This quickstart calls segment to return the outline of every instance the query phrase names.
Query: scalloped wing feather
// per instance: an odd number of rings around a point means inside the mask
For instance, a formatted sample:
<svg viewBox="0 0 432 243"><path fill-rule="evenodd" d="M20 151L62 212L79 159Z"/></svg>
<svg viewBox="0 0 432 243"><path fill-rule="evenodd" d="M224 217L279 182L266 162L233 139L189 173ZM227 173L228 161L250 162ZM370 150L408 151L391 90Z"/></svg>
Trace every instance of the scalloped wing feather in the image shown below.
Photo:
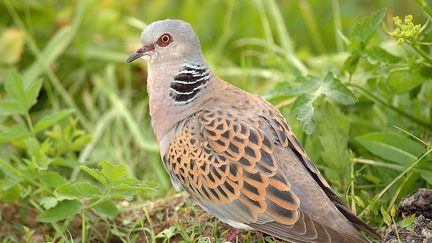
<svg viewBox="0 0 432 243"><path fill-rule="evenodd" d="M165 165L172 176L176 178L182 185L184 189L208 211L227 223L248 226L284 239L299 241L309 241L330 242L336 239L347 239L351 237L361 241L360 237L346 235L338 232L314 219L306 212L302 210L300 198L294 192L290 183L280 169L275 157L275 146L284 147L291 146L305 156L307 156L297 141L290 140L290 131L280 116L276 112L276 119L238 119L239 116L220 109L206 109L201 112L191 116L174 138L167 152L163 157ZM271 129L271 136L263 130L263 126ZM322 177L314 166L313 169L317 171L318 175Z"/></svg>

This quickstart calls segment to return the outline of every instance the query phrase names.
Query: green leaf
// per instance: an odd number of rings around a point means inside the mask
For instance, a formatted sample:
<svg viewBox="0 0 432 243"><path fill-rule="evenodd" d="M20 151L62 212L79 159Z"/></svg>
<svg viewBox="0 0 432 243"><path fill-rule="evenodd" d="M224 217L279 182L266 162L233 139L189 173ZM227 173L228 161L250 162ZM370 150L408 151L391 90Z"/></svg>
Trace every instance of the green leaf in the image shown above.
<svg viewBox="0 0 432 243"><path fill-rule="evenodd" d="M55 32L55 34L49 41L44 48L41 55L40 60L36 60L24 73L24 78L26 82L31 83L39 77L46 70L41 63L43 60L45 67L50 67L63 52L70 43L70 39L75 35L71 26L66 26L61 29Z"/></svg>
<svg viewBox="0 0 432 243"><path fill-rule="evenodd" d="M91 142L92 138L92 136L87 134L88 135L83 135L74 140L72 146L71 146L73 151L78 151L82 150L83 147L87 144Z"/></svg>
<svg viewBox="0 0 432 243"><path fill-rule="evenodd" d="M378 62L393 63L395 63L401 59L401 58L390 53L386 50L378 46L374 46L370 48L369 48L366 50L367 56L368 61L373 64L374 64Z"/></svg>
<svg viewBox="0 0 432 243"><path fill-rule="evenodd" d="M57 199L53 197L44 197L39 200L39 204L43 206L45 210L46 209L49 209L55 207L58 203L58 199Z"/></svg>
<svg viewBox="0 0 432 243"><path fill-rule="evenodd" d="M394 92L398 94L407 92L415 88L427 80L420 73L420 69L416 68L410 68L412 69L402 71L394 72L390 73L390 74L387 80L388 83Z"/></svg>
<svg viewBox="0 0 432 243"><path fill-rule="evenodd" d="M25 105L27 111L28 110L37 102L37 98L39 94L42 84L42 79L36 79L36 80L32 82L25 88L26 101Z"/></svg>
<svg viewBox="0 0 432 243"><path fill-rule="evenodd" d="M138 180L135 178L124 178L122 179L117 181L112 185L111 192L111 197L115 199L128 200L128 201L132 200L137 193L142 193L150 191L154 191L157 186L157 184L152 182L146 182Z"/></svg>
<svg viewBox="0 0 432 243"><path fill-rule="evenodd" d="M359 143L373 154L382 158L386 160L405 165L409 165L409 164L417 159L425 150L423 146L419 143L412 140L404 136L398 134L386 132L373 132L375 133L370 133L356 137L356 139Z"/></svg>
<svg viewBox="0 0 432 243"><path fill-rule="evenodd" d="M26 140L27 152L38 169L42 170L46 170L48 167L50 161L49 161L45 152L41 147L38 140L34 137L30 137Z"/></svg>
<svg viewBox="0 0 432 243"><path fill-rule="evenodd" d="M172 237L176 235L176 226L172 226L168 228L166 228L162 231L156 236L156 239L168 239L168 240L172 238Z"/></svg>
<svg viewBox="0 0 432 243"><path fill-rule="evenodd" d="M311 93L319 87L319 78L314 76L305 77L301 76L302 77L297 78L295 82L294 83L282 82L277 83L271 90L271 91L264 95L265 99L270 99L278 97L287 97L296 96L307 93Z"/></svg>
<svg viewBox="0 0 432 243"><path fill-rule="evenodd" d="M357 99L353 92L347 87L339 80L334 77L333 74L329 73L325 77L322 82L322 93L323 93L334 101L344 105L349 105L357 103Z"/></svg>
<svg viewBox="0 0 432 243"><path fill-rule="evenodd" d="M393 219L396 215L396 209L394 205L393 204L390 210L390 215Z"/></svg>
<svg viewBox="0 0 432 243"><path fill-rule="evenodd" d="M356 71L361 55L360 57L359 51L357 52L353 52L345 61L343 65L343 70L345 70L351 75Z"/></svg>
<svg viewBox="0 0 432 243"><path fill-rule="evenodd" d="M1 130L0 133L0 143L10 142L13 141L20 140L30 135L30 134L26 126L22 124L15 124L5 130Z"/></svg>
<svg viewBox="0 0 432 243"><path fill-rule="evenodd" d="M428 171L422 171L420 174L422 178L426 180L431 186L432 184L432 172Z"/></svg>
<svg viewBox="0 0 432 243"><path fill-rule="evenodd" d="M3 190L8 190L13 187L19 184L23 179L20 177L16 176L12 174L7 174L3 180L0 184L0 188Z"/></svg>
<svg viewBox="0 0 432 243"><path fill-rule="evenodd" d="M312 90L308 89L308 92L301 95L295 100L291 107L292 112L301 123L302 127L306 134L312 134L315 129L315 125L313 121L315 109L314 105L316 100L323 95L328 97L338 103L346 105L350 105L356 103L357 99L350 89L345 86L342 82L334 77L332 73L328 73L323 79L319 79L314 77L307 77L308 82L314 82L315 85L308 84L309 88L313 87L316 89Z"/></svg>
<svg viewBox="0 0 432 243"><path fill-rule="evenodd" d="M326 165L331 168L335 169L338 173L339 178L332 178L340 181L345 174L345 167L349 164L348 145L350 123L345 115L334 105L326 101L324 104L320 106L315 115L315 122L317 125L317 131L321 146L321 156Z"/></svg>
<svg viewBox="0 0 432 243"><path fill-rule="evenodd" d="M42 172L40 179L42 183L46 186L50 188L56 188L68 182L68 180L64 177L58 173L53 171Z"/></svg>
<svg viewBox="0 0 432 243"><path fill-rule="evenodd" d="M126 190L115 188L113 188L110 193L110 197L113 199L117 200L121 200L132 201L134 198L136 194L136 192L132 190Z"/></svg>
<svg viewBox="0 0 432 243"><path fill-rule="evenodd" d="M23 110L27 111L26 102L27 104L23 80L19 73L14 69L9 72L9 73L8 77L5 82L4 85L5 90L9 97L21 106Z"/></svg>
<svg viewBox="0 0 432 243"><path fill-rule="evenodd" d="M380 184L382 181L383 180L379 177L372 174L362 174L362 177L376 185Z"/></svg>
<svg viewBox="0 0 432 243"><path fill-rule="evenodd" d="M143 192L152 191L157 187L157 184L153 182L147 182L141 181L135 178L123 178L122 180L118 181L118 183L114 185L113 184L113 189L133 191L139 191Z"/></svg>
<svg viewBox="0 0 432 243"><path fill-rule="evenodd" d="M124 165L115 165L104 161L100 163L100 164L102 168L101 171L104 176L110 181L114 182L118 181L127 176L127 171Z"/></svg>
<svg viewBox="0 0 432 243"><path fill-rule="evenodd" d="M104 176L99 170L90 168L86 166L80 166L80 168L94 178L101 183L105 185L109 184L108 183L107 179Z"/></svg>
<svg viewBox="0 0 432 243"><path fill-rule="evenodd" d="M413 223L414 222L416 217L415 218L415 214L412 215L403 219L400 223L400 227L403 228L410 228L410 227Z"/></svg>
<svg viewBox="0 0 432 243"><path fill-rule="evenodd" d="M100 203L99 203L92 207L92 209L95 213L104 218L112 219L115 218L118 213L118 210L116 205L110 200L105 200Z"/></svg>
<svg viewBox="0 0 432 243"><path fill-rule="evenodd" d="M63 110L59 110L52 113L43 117L35 124L34 129L35 133L41 132L42 131L52 126L53 125L69 116L74 111L71 109L67 109Z"/></svg>
<svg viewBox="0 0 432 243"><path fill-rule="evenodd" d="M345 70L351 75L356 71L358 64L366 46L370 39L373 35L385 16L386 12L386 9L380 9L369 16L365 18L360 21L354 26L352 36L352 40L348 47L351 52L351 54L345 61L343 65L343 70Z"/></svg>
<svg viewBox="0 0 432 243"><path fill-rule="evenodd" d="M313 121L314 112L315 108L314 109L313 102L315 101L315 97L307 94L301 94L295 101L292 105L291 108L292 113L296 116L297 120L299 120L302 126L302 127L306 134L312 134L315 129L315 125Z"/></svg>
<svg viewBox="0 0 432 243"><path fill-rule="evenodd" d="M21 190L24 188L19 184L7 190L0 190L0 197L2 201L3 202L7 202L20 199L19 196L21 194ZM0 181L1 183L1 179Z"/></svg>
<svg viewBox="0 0 432 243"><path fill-rule="evenodd" d="M55 207L54 207L47 210L38 215L37 220L44 223L54 223L63 220L68 219L72 219L82 208L82 204L77 200L64 200L59 202L58 203Z"/></svg>
<svg viewBox="0 0 432 243"><path fill-rule="evenodd" d="M22 115L26 113L25 107L21 105L21 104L14 100L10 99L8 99L0 101L0 113L5 116L13 114L18 114Z"/></svg>
<svg viewBox="0 0 432 243"><path fill-rule="evenodd" d="M27 197L32 191L32 187L28 186L26 187L21 185L17 185L22 187L20 191L20 195L21 199L23 199Z"/></svg>
<svg viewBox="0 0 432 243"><path fill-rule="evenodd" d="M383 217L383 219L387 226L388 224L388 226L391 225L391 218L387 211L382 207L381 208L381 213Z"/></svg>
<svg viewBox="0 0 432 243"><path fill-rule="evenodd" d="M365 47L368 42L376 30L379 26L386 14L386 9L381 9L374 12L374 13L358 22L354 27L353 29L352 38L354 42L356 42L360 43L362 47Z"/></svg>
<svg viewBox="0 0 432 243"><path fill-rule="evenodd" d="M364 202L361 198L362 197L356 196L354 196L354 199L356 203L360 208L364 208L365 207L365 203Z"/></svg>
<svg viewBox="0 0 432 243"><path fill-rule="evenodd" d="M22 114L28 111L36 102L41 86L42 82L40 79L30 83L27 87L24 84L23 78L21 76L16 70L11 70L8 77L4 84L6 92L11 100L14 101L2 105L12 111L16 111L17 113Z"/></svg>
<svg viewBox="0 0 432 243"><path fill-rule="evenodd" d="M55 196L62 199L75 199L94 198L102 196L100 189L96 186L88 182L74 182L76 183L64 184L56 188L54 192Z"/></svg>

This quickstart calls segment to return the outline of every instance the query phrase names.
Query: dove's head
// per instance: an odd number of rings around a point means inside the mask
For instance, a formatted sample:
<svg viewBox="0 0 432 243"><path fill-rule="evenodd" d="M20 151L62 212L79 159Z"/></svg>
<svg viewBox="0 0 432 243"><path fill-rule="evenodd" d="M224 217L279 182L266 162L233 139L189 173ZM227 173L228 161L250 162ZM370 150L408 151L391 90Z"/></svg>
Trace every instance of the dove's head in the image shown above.
<svg viewBox="0 0 432 243"><path fill-rule="evenodd" d="M202 59L202 56L199 41L194 32L191 25L181 20L170 20L168 19L154 22L147 26L142 33L141 37L142 47L129 56L126 62L131 62L139 58L143 57L146 61L151 63L172 62L178 59Z"/></svg>

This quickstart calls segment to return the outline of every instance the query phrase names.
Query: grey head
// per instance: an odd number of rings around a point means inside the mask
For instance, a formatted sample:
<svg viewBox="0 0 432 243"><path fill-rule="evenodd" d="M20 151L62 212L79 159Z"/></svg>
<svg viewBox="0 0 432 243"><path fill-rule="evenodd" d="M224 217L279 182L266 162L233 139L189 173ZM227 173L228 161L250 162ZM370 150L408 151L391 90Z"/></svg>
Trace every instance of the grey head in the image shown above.
<svg viewBox="0 0 432 243"><path fill-rule="evenodd" d="M148 79L149 93L152 99L153 94L158 97L168 97L168 101L177 106L189 104L201 95L208 85L213 75L206 63L202 54L199 41L192 28L191 25L181 20L161 20L150 24L144 30L141 36L143 46L129 56L126 62L131 62L142 57L147 61L149 73Z"/></svg>
<svg viewBox="0 0 432 243"><path fill-rule="evenodd" d="M191 25L181 20L172 20L168 19L166 20L156 21L147 26L142 33L141 37L142 47L129 56L127 60L129 63L139 58L143 57L147 62L154 63L159 63L181 61L189 60L195 62L204 62L201 52L200 43L191 26Z"/></svg>

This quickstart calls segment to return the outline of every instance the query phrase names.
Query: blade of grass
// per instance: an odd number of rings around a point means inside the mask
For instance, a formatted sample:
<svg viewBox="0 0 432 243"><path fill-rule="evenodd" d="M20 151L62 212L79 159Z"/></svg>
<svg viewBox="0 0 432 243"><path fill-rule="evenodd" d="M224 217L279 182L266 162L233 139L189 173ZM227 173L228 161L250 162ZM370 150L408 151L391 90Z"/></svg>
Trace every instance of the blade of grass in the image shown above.
<svg viewBox="0 0 432 243"><path fill-rule="evenodd" d="M381 161L377 161L373 160L358 158L353 158L353 161L357 163L369 165L386 168L402 172L403 171L407 168L404 166L390 163ZM419 173L427 172L428 170L421 168L423 169L419 169L415 168L412 170Z"/></svg>
<svg viewBox="0 0 432 243"><path fill-rule="evenodd" d="M281 46L285 49L286 55L287 60L298 70L300 74L304 76L307 75L308 71L306 67L297 57L294 50L289 33L282 16L280 9L275 0L270 0L265 2L269 8L270 15L272 16L276 26L277 32Z"/></svg>
<svg viewBox="0 0 432 243"><path fill-rule="evenodd" d="M263 27L265 38L267 42L273 53L277 53L276 52L275 46L277 46L274 41L270 22L265 10L265 6L269 6L270 10L270 14L274 19L276 23L278 32L278 36L281 43L283 56L294 68L298 70L301 75L307 75L308 71L304 64L295 56L290 37L280 12L277 5L274 1L268 1L264 2L261 0L256 0L256 4Z"/></svg>
<svg viewBox="0 0 432 243"><path fill-rule="evenodd" d="M389 204L387 208L388 212L392 208L396 201L396 200L400 193L403 188L403 187L408 181L410 179L414 172L412 171L410 172L409 172L400 185L397 189L396 192L393 193L392 199L391 199Z"/></svg>
<svg viewBox="0 0 432 243"><path fill-rule="evenodd" d="M421 6L426 13L431 17L432 17L432 9L427 3L425 0L416 0L417 4Z"/></svg>
<svg viewBox="0 0 432 243"><path fill-rule="evenodd" d="M112 62L124 63L128 56L129 55L123 52L114 51L103 47L95 46L87 46L89 47L84 47L84 50L86 57L95 61ZM75 50L71 50L66 52L67 56L69 56L73 58L79 58L81 55L80 51Z"/></svg>
<svg viewBox="0 0 432 243"><path fill-rule="evenodd" d="M394 179L380 192L374 196L370 203L359 215L360 216L362 216L365 212L369 211L370 208L374 207L376 202L398 181L406 174L411 171L412 171L414 167L418 165L424 158L432 152L432 149L430 149L420 157L413 163L402 172Z"/></svg>
<svg viewBox="0 0 432 243"><path fill-rule="evenodd" d="M323 43L324 38L322 38L322 37L319 30L315 16L308 0L303 0L299 2L299 6L303 17L308 28L309 33L313 44L318 53L325 53L326 51L325 47Z"/></svg>
<svg viewBox="0 0 432 243"><path fill-rule="evenodd" d="M274 46L275 44L272 33L270 22L266 14L263 2L262 0L256 0L257 9L260 15L260 19L263 26L263 29L266 41L272 45L270 46Z"/></svg>
<svg viewBox="0 0 432 243"><path fill-rule="evenodd" d="M32 82L42 74L45 70L41 68L41 63L43 67L50 67L62 54L66 49L74 36L73 28L70 26L65 26L54 34L54 36L50 39L41 52L39 57L35 55L38 59L24 71L23 78L27 84ZM35 42L34 38L28 37L28 42ZM26 31L28 35L28 29L23 31ZM16 21L21 21L20 19Z"/></svg>
<svg viewBox="0 0 432 243"><path fill-rule="evenodd" d="M335 36L336 48L338 52L344 51L343 50L343 46L342 39L339 33L342 33L342 26L340 10L340 4L339 0L332 0L332 7L333 17Z"/></svg>
<svg viewBox="0 0 432 243"><path fill-rule="evenodd" d="M413 134L397 126L392 126L399 130L411 137L418 141L426 146L428 147L426 148L431 148L431 145L427 143Z"/></svg>
<svg viewBox="0 0 432 243"><path fill-rule="evenodd" d="M294 54L294 49L292 44L291 39L281 13L279 7L275 1L274 0L270 0L265 2L269 9L270 16L272 16L276 26L277 32L281 45L285 50L287 54Z"/></svg>
<svg viewBox="0 0 432 243"><path fill-rule="evenodd" d="M127 17L126 20L129 25L134 27L140 30L142 30L146 28L147 26L147 24L141 20L137 18L131 17Z"/></svg>
<svg viewBox="0 0 432 243"><path fill-rule="evenodd" d="M102 83L102 79L96 79L96 84L98 88L108 96L110 101L117 111L125 121L133 135L134 139L141 148L147 151L152 152L158 152L159 150L158 145L154 143L146 141L141 130L140 130L139 126L133 117L129 110L121 99L114 92L106 83ZM107 69L107 75L105 79L109 80L113 76L109 74L109 69L110 65Z"/></svg>

